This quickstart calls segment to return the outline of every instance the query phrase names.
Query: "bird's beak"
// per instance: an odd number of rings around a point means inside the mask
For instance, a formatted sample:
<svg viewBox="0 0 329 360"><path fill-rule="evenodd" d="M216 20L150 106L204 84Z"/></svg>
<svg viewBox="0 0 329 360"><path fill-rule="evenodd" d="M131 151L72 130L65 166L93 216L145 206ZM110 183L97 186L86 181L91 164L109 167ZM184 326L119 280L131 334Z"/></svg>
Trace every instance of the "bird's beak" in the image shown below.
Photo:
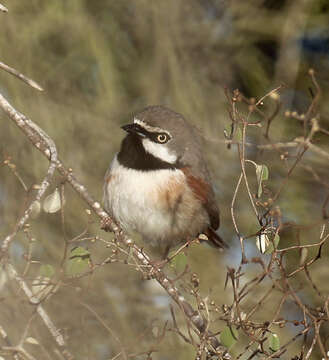
<svg viewBox="0 0 329 360"><path fill-rule="evenodd" d="M127 132L129 133L136 132L137 132L136 124L132 123L133 124L128 124L121 127L121 129L122 129Z"/></svg>
<svg viewBox="0 0 329 360"><path fill-rule="evenodd" d="M133 123L132 124L128 124L121 127L123 130L129 133L134 133L139 135L145 137L145 131L140 125Z"/></svg>

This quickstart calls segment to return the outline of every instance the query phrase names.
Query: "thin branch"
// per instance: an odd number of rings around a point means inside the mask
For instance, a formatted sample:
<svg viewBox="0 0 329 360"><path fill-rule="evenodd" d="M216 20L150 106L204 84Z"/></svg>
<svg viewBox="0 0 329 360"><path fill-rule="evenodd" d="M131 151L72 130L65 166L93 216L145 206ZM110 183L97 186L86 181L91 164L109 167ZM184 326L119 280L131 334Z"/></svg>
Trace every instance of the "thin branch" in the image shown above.
<svg viewBox="0 0 329 360"><path fill-rule="evenodd" d="M234 191L230 208L232 220L235 230L238 236L240 234L235 217L234 211L234 207L237 196L238 191L241 184L242 178L243 178L243 174L241 171L241 173Z"/></svg>
<svg viewBox="0 0 329 360"><path fill-rule="evenodd" d="M290 250L300 249L305 248L310 248L320 246L322 246L327 239L329 238L329 234L328 234L319 242L314 244L302 245L291 246L291 247L280 249L276 249L277 253L281 253L286 252Z"/></svg>
<svg viewBox="0 0 329 360"><path fill-rule="evenodd" d="M261 104L262 104L265 99L266 98L272 95L273 94L279 92L277 91L281 89L285 86L282 84L280 84L280 85L273 89L267 93L257 101L255 105L256 107Z"/></svg>
<svg viewBox="0 0 329 360"><path fill-rule="evenodd" d="M18 71L11 67L7 65L2 62L0 62L0 69L2 69L11 74L15 76L30 86L40 91L44 91L44 89L38 84L33 80L18 72ZM1 9L1 4L0 6L0 11Z"/></svg>
<svg viewBox="0 0 329 360"><path fill-rule="evenodd" d="M274 150L282 148L294 148L300 146L298 145L303 145L308 146L308 150L309 152L313 152L329 160L329 153L318 146L313 144L310 142L306 143L304 138L302 137L298 137L293 140L294 141L286 142L279 142L268 144L256 144L248 142L245 143L245 146L250 147L254 147L261 150ZM225 140L219 140L211 139L211 138L208 140L216 142L231 145L240 145L243 143L239 141Z"/></svg>
<svg viewBox="0 0 329 360"><path fill-rule="evenodd" d="M15 356L19 354L21 354L22 355L24 359L31 360L37 360L35 357L30 354L21 346L17 346L11 347L7 346L3 346L2 349L2 350L12 352L14 355Z"/></svg>
<svg viewBox="0 0 329 360"><path fill-rule="evenodd" d="M62 354L66 360L70 360L74 359L74 358L67 349L65 341L63 336L59 330L56 327L53 322L40 303L40 299L35 295L32 292L26 283L23 278L21 278L14 267L8 261L5 265L5 268L8 272L9 276L15 279L29 300L31 304L36 305L36 311L39 315L55 340L58 345L62 350Z"/></svg>
<svg viewBox="0 0 329 360"><path fill-rule="evenodd" d="M308 141L308 142L305 143L304 139L298 138L297 138L294 140L301 144L305 144L305 146L307 146L309 150L314 152L319 155L329 160L329 153L317 146Z"/></svg>
<svg viewBox="0 0 329 360"><path fill-rule="evenodd" d="M123 345L120 339L115 333L105 322L98 313L87 304L83 302L79 302L82 306L86 308L90 313L92 313L103 326L111 335L118 343L121 349L121 353L124 359L127 360L128 358L127 354Z"/></svg>
<svg viewBox="0 0 329 360"><path fill-rule="evenodd" d="M307 151L308 147L306 146L304 146L299 153L295 161L288 171L287 174L281 183L278 190L277 191L274 195L272 199L272 204L277 200L290 177L290 176L295 168L301 160L305 152Z"/></svg>
<svg viewBox="0 0 329 360"><path fill-rule="evenodd" d="M30 127L33 137L36 131L46 146L45 151L47 154L50 161L48 169L46 174L38 190L31 200L29 205L22 216L17 223L13 232L5 238L1 246L2 255L6 255L8 251L10 244L13 240L16 235L23 227L29 218L34 206L34 202L40 200L46 191L50 184L52 178L56 169L57 161L57 152L55 144L50 137L43 132L37 125L33 123L23 115L17 112L0 93L0 106L16 123L20 127Z"/></svg>
<svg viewBox="0 0 329 360"><path fill-rule="evenodd" d="M242 141L241 148L239 145L238 148L241 166L242 171L244 180L247 190L248 195L254 212L258 220L259 220L259 215L250 189L248 180L245 167L245 160L246 162L245 155L245 148L246 130L248 123L249 122L245 121L243 122L242 137Z"/></svg>

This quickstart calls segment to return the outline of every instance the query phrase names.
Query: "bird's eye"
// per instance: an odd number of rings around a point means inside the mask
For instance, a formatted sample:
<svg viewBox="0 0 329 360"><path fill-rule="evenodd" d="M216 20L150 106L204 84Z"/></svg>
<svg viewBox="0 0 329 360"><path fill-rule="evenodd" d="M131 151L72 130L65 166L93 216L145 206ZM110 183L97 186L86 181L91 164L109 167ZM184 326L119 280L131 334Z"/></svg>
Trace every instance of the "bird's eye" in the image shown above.
<svg viewBox="0 0 329 360"><path fill-rule="evenodd" d="M166 143L168 140L168 135L164 133L160 133L162 134L157 135L157 141L160 143Z"/></svg>

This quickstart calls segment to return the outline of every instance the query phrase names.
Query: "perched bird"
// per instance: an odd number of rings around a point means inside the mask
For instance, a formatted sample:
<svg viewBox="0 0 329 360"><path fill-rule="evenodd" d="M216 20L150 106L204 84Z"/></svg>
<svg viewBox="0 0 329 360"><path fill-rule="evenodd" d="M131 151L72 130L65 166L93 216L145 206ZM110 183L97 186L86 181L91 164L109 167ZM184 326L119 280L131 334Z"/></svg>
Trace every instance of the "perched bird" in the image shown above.
<svg viewBox="0 0 329 360"><path fill-rule="evenodd" d="M219 228L219 213L205 160L203 154L202 139L197 129L186 121L182 115L163 106L150 106L135 115L132 123L121 127L128 133L121 143L121 149L115 156L105 176L104 195L104 207L120 225L127 232L135 231L142 235L144 241L156 247L165 258L171 248L195 238L202 233L206 235L210 243L220 248L228 247L215 231Z"/></svg>

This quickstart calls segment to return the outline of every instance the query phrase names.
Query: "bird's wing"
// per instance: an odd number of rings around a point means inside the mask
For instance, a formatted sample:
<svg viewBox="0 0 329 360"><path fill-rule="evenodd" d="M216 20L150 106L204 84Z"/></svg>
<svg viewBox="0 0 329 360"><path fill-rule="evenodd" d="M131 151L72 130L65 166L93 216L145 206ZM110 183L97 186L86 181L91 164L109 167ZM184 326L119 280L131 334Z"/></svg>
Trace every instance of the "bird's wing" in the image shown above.
<svg viewBox="0 0 329 360"><path fill-rule="evenodd" d="M187 183L192 190L196 197L200 200L207 212L210 220L210 225L213 230L217 230L220 224L219 211L218 207L215 201L215 197L214 192L212 186L208 180L204 178L198 177L193 174L190 167L185 167L182 169L187 179Z"/></svg>
<svg viewBox="0 0 329 360"><path fill-rule="evenodd" d="M213 230L218 230L220 223L219 210L215 200L215 196L211 182L210 175L205 162L203 154L204 144L204 139L200 130L193 126L189 126L190 136L184 150L180 160L183 166L183 170L187 179L188 184L197 198L201 201L209 216L210 226Z"/></svg>
<svg viewBox="0 0 329 360"><path fill-rule="evenodd" d="M210 226L203 231L208 238L210 244L217 248L221 250L229 247L225 241L215 232L219 227L220 223L219 210L217 205L215 201L215 197L213 189L210 182L208 173L205 174L207 178L201 178L196 176L192 174L191 168L186 167L182 169L187 179L187 183L192 190L196 197L200 200L208 214L210 223Z"/></svg>

